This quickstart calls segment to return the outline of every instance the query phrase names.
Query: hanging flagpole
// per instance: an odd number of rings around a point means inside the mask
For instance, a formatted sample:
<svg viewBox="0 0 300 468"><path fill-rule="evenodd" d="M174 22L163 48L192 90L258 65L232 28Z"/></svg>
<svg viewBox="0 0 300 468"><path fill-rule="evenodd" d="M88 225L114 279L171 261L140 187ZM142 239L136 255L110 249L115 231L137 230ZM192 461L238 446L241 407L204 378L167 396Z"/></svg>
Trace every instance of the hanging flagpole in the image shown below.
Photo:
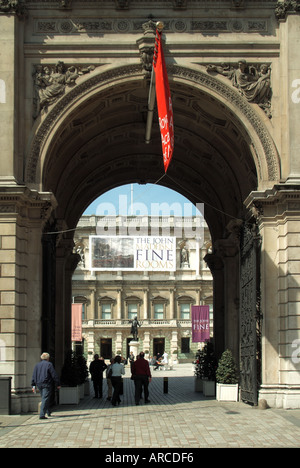
<svg viewBox="0 0 300 468"><path fill-rule="evenodd" d="M152 125L154 108L155 104L155 96L156 98L155 89L155 73L153 63L152 64L151 79L150 84L148 100L148 111L147 116L146 131L145 140L146 144L149 144L151 139ZM156 24L156 35L158 34L157 33L161 33L165 25L161 22L157 22ZM155 43L154 58L156 55L156 37L155 39Z"/></svg>
<svg viewBox="0 0 300 468"><path fill-rule="evenodd" d="M148 100L148 106L147 121L146 126L145 143L148 144L150 143L151 137L152 126L153 116L155 101L155 75L154 70L152 65L152 68L150 86Z"/></svg>
<svg viewBox="0 0 300 468"><path fill-rule="evenodd" d="M154 50L152 70L152 75L148 103L148 111L146 131L146 142L150 142L154 105L155 101L154 88L154 83L155 86L158 115L162 146L164 168L166 173L172 157L174 148L174 128L172 103L165 60L163 51L161 34L163 27L163 23L159 22L156 26L155 46Z"/></svg>

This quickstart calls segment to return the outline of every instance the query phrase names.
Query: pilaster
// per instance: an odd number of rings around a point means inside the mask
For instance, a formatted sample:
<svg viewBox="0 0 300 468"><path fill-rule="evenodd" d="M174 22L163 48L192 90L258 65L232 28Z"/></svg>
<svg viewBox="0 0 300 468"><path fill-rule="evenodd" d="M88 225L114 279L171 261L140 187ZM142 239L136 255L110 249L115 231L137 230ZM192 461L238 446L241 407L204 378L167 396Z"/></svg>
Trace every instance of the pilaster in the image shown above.
<svg viewBox="0 0 300 468"><path fill-rule="evenodd" d="M12 412L18 412L31 410L31 403L30 386L33 367L38 360L41 353L41 333L42 271L42 246L41 242L42 232L45 223L55 205L55 201L51 194L32 191L23 186L14 187L0 188L0 338L5 347L5 360L0 362L0 374L6 376L12 376Z"/></svg>
<svg viewBox="0 0 300 468"><path fill-rule="evenodd" d="M299 300L300 266L300 186L278 185L271 190L264 192L255 192L250 195L246 202L249 208L256 214L262 240L261 257L261 309L263 318L262 325L262 383L259 393L260 398L265 398L270 406L289 408L300 408L300 314Z"/></svg>

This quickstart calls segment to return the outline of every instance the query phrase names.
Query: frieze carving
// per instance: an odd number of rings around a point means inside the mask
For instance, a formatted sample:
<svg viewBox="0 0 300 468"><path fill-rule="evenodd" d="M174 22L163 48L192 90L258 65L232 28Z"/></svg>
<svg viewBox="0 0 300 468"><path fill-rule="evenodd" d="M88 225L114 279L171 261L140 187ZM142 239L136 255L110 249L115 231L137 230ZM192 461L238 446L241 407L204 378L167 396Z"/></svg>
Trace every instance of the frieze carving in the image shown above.
<svg viewBox="0 0 300 468"><path fill-rule="evenodd" d="M34 30L36 35L48 33L70 35L74 34L95 33L133 33L141 30L144 26L144 21L131 18L117 18L86 17L84 18L66 18L60 19L54 18L34 19ZM241 32L248 33L259 33L268 34L268 20L257 17L250 19L225 18L215 19L210 17L195 19L189 19L183 17L171 20L166 18L163 19L164 25L164 32L169 33L198 32L204 34ZM67 3L60 8L69 9Z"/></svg>
<svg viewBox="0 0 300 468"><path fill-rule="evenodd" d="M81 75L86 74L95 69L95 65L85 66L77 66L73 65L67 67L63 62L59 61L55 66L47 65L36 65L35 70L33 74L34 78L35 97L34 100L34 110L33 117L36 118L41 113L48 112L48 107L56 102L61 96L65 94L66 88L75 86L77 78Z"/></svg>
<svg viewBox="0 0 300 468"><path fill-rule="evenodd" d="M246 98L248 102L257 104L262 108L269 118L271 118L271 99L272 93L270 83L271 70L269 65L266 64L254 65L247 64L245 60L240 60L237 67L228 64L218 65L208 65L207 70L210 73L216 73L225 76L231 80L233 86L237 88L241 95Z"/></svg>

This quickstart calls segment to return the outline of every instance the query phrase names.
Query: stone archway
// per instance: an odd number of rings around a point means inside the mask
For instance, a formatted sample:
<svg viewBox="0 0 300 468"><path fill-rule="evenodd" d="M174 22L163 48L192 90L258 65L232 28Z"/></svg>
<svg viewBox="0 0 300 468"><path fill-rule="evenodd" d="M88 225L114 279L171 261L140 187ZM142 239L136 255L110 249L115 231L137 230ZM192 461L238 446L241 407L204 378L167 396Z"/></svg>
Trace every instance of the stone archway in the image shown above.
<svg viewBox="0 0 300 468"><path fill-rule="evenodd" d="M45 236L56 232L55 274L52 278L56 285L57 293L55 297L48 294L45 322L49 324L49 319L54 313L56 318L49 333L55 336L54 354L61 357L66 343L70 342L70 293L72 272L76 265L76 256L72 253L73 231L81 214L89 203L102 193L116 186L131 182L148 183L160 183L181 193L194 203L201 202L205 204L205 217L211 231L214 252L207 260L214 275L215 285L215 335L219 354L228 344L238 356L239 345L238 328L239 268L238 228L245 215L244 200L260 186L273 185L280 177L280 166L276 149L267 129L267 124L262 112L258 107L250 105L238 92L221 79L211 76L203 70L186 68L173 65L170 69L170 81L175 119L175 152L167 175L163 174L160 136L157 121L153 124L151 145L145 144L145 127L147 108L148 84L140 67L131 65L104 71L82 81L64 96L52 108L36 130L28 156L25 174L27 184L40 191L53 193L57 204L46 229Z"/></svg>

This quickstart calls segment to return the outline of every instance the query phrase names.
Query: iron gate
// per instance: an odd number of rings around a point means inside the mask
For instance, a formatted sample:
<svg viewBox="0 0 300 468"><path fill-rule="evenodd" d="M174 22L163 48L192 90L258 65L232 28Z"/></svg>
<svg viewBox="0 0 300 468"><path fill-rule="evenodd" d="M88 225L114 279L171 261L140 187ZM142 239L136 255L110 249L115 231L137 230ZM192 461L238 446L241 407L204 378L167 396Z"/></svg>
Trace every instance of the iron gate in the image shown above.
<svg viewBox="0 0 300 468"><path fill-rule="evenodd" d="M256 224L244 223L241 229L240 262L240 375L241 399L245 402L255 405L258 403L258 391L260 383L261 367L261 322L260 299L260 251L261 241Z"/></svg>

